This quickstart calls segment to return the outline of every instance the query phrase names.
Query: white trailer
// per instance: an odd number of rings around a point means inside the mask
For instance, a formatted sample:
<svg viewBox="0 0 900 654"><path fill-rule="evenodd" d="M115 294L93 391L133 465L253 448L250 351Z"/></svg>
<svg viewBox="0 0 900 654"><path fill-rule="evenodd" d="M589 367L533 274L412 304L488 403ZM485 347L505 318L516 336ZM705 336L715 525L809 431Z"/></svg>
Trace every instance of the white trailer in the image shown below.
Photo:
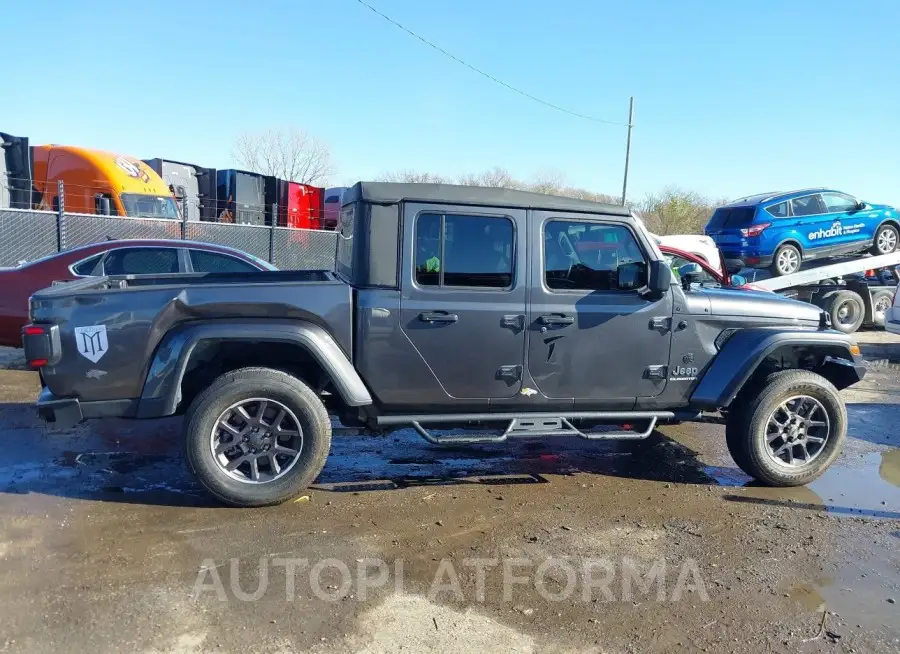
<svg viewBox="0 0 900 654"><path fill-rule="evenodd" d="M886 314L892 305L899 278L894 268L900 265L900 251L889 254L863 257L839 263L811 268L795 273L754 282L755 286L778 292L783 295L814 304L828 313L834 328L846 333L852 333L864 325L884 327ZM881 279L880 283L870 283L865 275L865 271L874 270L878 272L882 269L890 269L890 279Z"/></svg>

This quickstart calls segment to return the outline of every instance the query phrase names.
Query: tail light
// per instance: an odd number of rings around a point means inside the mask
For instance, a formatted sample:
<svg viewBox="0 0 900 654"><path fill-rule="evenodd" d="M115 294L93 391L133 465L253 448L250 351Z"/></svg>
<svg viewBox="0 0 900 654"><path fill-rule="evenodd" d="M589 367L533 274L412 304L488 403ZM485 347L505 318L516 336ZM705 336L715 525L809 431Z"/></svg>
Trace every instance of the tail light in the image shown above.
<svg viewBox="0 0 900 654"><path fill-rule="evenodd" d="M48 365L52 359L55 363L59 349L59 338L58 327L54 325L39 325L29 324L24 326L22 330L23 344L27 365L34 370Z"/></svg>
<svg viewBox="0 0 900 654"><path fill-rule="evenodd" d="M740 230L742 236L749 238L750 237L755 237L762 233L763 231L771 225L771 223L762 223L760 224L754 225Z"/></svg>

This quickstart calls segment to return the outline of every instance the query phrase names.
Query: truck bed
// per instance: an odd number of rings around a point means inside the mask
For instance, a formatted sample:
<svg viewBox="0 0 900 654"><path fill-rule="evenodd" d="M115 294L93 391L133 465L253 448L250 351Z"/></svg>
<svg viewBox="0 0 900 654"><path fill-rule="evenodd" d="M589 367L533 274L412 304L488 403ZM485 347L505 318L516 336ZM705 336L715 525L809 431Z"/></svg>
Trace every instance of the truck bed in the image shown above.
<svg viewBox="0 0 900 654"><path fill-rule="evenodd" d="M31 299L31 321L36 324L57 326L59 352L53 362L41 369L44 382L54 395L89 401L100 399L132 399L140 396L149 366L164 335L183 324L225 319L304 320L325 327L348 356L352 351L352 289L328 271L273 271L246 273L201 273L100 277L59 284L37 292ZM80 328L101 327L105 344L97 340L88 346ZM103 351L89 351L100 345Z"/></svg>

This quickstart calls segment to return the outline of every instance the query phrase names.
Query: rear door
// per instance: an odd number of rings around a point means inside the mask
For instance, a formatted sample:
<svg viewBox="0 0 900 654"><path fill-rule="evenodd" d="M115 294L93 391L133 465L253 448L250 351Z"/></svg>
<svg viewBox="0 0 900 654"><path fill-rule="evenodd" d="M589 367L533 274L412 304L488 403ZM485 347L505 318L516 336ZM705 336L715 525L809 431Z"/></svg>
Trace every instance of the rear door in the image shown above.
<svg viewBox="0 0 900 654"><path fill-rule="evenodd" d="M619 222L604 221L602 216L592 217L538 211L531 214L530 234L535 252L527 321L527 367L540 392L548 398L574 399L575 407L625 406L639 397L653 397L662 393L666 385L671 335L669 327L672 315L672 293L668 292L661 300L650 299L639 290L647 281L634 277L634 284L626 283L628 271L648 266L648 244L643 242L629 226Z"/></svg>
<svg viewBox="0 0 900 654"><path fill-rule="evenodd" d="M429 368L445 394L448 405L461 400L483 400L514 397L520 390L525 344L524 330L526 287L524 211L487 208L464 208L427 204L411 204L406 206L403 243L411 244L403 255L411 264L404 264L401 300L401 327L406 337Z"/></svg>
<svg viewBox="0 0 900 654"><path fill-rule="evenodd" d="M839 236L840 222L837 229L833 229L834 217L828 215L821 194L817 193L795 198L790 201L794 227L802 234L806 236L807 243L804 247L821 256L838 245L837 236Z"/></svg>

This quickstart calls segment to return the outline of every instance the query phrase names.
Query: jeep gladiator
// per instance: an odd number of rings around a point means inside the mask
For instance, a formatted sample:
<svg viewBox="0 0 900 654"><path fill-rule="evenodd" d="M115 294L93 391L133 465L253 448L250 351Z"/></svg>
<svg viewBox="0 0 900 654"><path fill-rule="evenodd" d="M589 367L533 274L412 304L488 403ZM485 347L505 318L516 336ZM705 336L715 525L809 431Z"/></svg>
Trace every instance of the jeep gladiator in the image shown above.
<svg viewBox="0 0 900 654"><path fill-rule="evenodd" d="M677 281L642 223L622 207L510 190L423 184L358 183L342 196L335 270L102 277L39 290L30 300L30 323L22 329L26 358L43 379L37 410L47 422L68 426L87 418L121 417L145 419L182 414L186 459L204 486L222 501L242 507L282 502L316 480L329 451L333 415L344 425L377 434L409 426L434 445L500 441L513 437L578 436L591 439L646 439L660 423L714 418L726 423L726 442L736 463L751 476L768 485L801 485L820 475L838 455L847 430L847 412L838 391L860 380L865 372L858 346L846 335L829 329L827 317L813 306L760 292L703 286L686 266Z"/></svg>

